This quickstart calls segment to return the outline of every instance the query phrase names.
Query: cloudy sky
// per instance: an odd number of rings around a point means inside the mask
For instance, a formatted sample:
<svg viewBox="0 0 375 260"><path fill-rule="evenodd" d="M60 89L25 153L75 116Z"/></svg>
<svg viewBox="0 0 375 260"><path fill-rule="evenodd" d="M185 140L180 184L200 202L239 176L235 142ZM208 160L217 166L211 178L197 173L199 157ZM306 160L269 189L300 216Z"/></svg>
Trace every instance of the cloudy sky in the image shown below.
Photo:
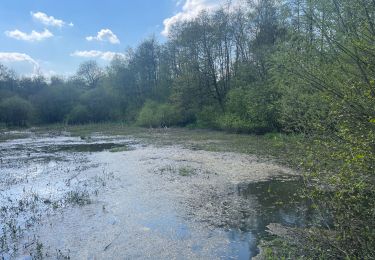
<svg viewBox="0 0 375 260"><path fill-rule="evenodd" d="M66 75L74 73L81 62L90 59L94 59L105 66L115 54L122 53L129 47L134 47L143 40L150 36L155 35L161 42L166 40L170 26L179 21L193 18L202 10L206 8L213 10L228 1L225 0L89 0L85 1L77 0L0 0L0 63L12 68L19 74L30 74L39 71L47 75L55 74Z"/></svg>

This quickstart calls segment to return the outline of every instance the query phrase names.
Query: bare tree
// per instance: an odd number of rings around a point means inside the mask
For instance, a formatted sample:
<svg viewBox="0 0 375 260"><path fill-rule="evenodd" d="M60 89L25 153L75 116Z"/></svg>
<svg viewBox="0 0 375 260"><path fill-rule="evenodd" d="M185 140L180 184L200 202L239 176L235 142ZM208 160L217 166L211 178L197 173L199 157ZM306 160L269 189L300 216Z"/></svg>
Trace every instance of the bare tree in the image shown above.
<svg viewBox="0 0 375 260"><path fill-rule="evenodd" d="M103 76L104 75L103 71L99 66L96 61L88 61L81 64L80 64L79 68L77 72L77 76L83 81L88 88L96 88L100 80Z"/></svg>

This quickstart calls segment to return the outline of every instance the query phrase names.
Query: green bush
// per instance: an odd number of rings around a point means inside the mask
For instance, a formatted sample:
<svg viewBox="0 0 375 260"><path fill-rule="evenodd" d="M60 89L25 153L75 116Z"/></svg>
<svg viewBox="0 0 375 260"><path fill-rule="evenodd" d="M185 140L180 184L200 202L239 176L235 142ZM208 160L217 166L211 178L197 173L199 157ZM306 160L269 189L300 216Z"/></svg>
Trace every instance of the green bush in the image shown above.
<svg viewBox="0 0 375 260"><path fill-rule="evenodd" d="M279 114L279 121L284 131L287 132L303 133L308 134L323 130L322 123L323 121L327 130L333 128L336 123L337 119L335 116L330 116L330 113L333 109L332 105L324 97L321 93L306 90L306 86L302 84L297 84L297 86L290 87L282 89L284 93L277 103Z"/></svg>
<svg viewBox="0 0 375 260"><path fill-rule="evenodd" d="M12 96L14 97L7 98L3 100L0 104L0 119L9 126L11 125L14 126L25 126L30 121L33 109L33 108L32 104L28 101L24 99L17 96Z"/></svg>
<svg viewBox="0 0 375 260"><path fill-rule="evenodd" d="M267 85L263 86L250 86L245 89L239 88L234 89L229 92L227 97L225 114L218 117L216 123L219 128L228 131L247 133L252 133L261 134L274 131L278 129L277 120L277 111L274 105L274 99L272 90L267 87Z"/></svg>
<svg viewBox="0 0 375 260"><path fill-rule="evenodd" d="M233 113L226 113L218 118L217 123L217 124L220 129L225 130L231 132L241 133L246 132L250 132L253 128L251 122L243 119L239 116Z"/></svg>
<svg viewBox="0 0 375 260"><path fill-rule="evenodd" d="M201 111L197 113L197 119L196 126L198 127L207 128L211 128L215 129L219 128L218 124L218 120L220 109L220 108L213 106L205 106Z"/></svg>
<svg viewBox="0 0 375 260"><path fill-rule="evenodd" d="M32 100L35 105L36 110L39 121L43 123L53 123L62 122L67 115L72 109L74 105L77 101L80 94L76 87L61 85L50 87L51 88L46 88L39 92Z"/></svg>
<svg viewBox="0 0 375 260"><path fill-rule="evenodd" d="M76 105L68 115L66 121L70 124L79 124L86 123L90 122L91 118L90 114L88 110L85 106L81 105Z"/></svg>
<svg viewBox="0 0 375 260"><path fill-rule="evenodd" d="M118 119L118 104L119 100L115 95L108 90L101 87L93 89L86 92L81 96L81 104L86 107L90 116L90 122L100 122Z"/></svg>
<svg viewBox="0 0 375 260"><path fill-rule="evenodd" d="M181 120L180 116L176 107L168 103L164 104L160 104L156 102L152 101L146 101L139 114L137 120L137 125L145 127L168 127L174 125L178 125Z"/></svg>

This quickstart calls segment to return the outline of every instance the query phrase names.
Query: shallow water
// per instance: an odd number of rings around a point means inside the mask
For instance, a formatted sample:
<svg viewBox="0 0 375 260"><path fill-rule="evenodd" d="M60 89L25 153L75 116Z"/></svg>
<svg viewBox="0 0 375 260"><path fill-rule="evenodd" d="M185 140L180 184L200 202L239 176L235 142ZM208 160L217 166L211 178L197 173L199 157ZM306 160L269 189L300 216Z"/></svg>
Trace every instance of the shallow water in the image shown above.
<svg viewBox="0 0 375 260"><path fill-rule="evenodd" d="M73 259L248 259L257 254L259 239L265 235L266 225L272 222L302 226L307 218L303 203L295 195L299 182L292 171L248 155L191 150L176 146L158 146L146 145L129 137L94 135L88 138L73 137L68 134L59 135L28 133L22 138L0 142L0 154L1 158L0 173L1 208L0 255L11 259L17 256L42 255L49 260L68 256Z"/></svg>

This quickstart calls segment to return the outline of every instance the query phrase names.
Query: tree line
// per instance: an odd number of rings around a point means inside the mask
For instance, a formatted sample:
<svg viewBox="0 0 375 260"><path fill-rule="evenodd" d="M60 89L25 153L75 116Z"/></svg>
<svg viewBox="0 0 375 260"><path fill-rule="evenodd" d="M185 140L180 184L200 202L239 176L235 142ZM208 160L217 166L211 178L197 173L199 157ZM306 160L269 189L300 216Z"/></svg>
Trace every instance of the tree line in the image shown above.
<svg viewBox="0 0 375 260"><path fill-rule="evenodd" d="M205 10L193 20L181 22L173 26L165 43L161 44L153 37L145 40L136 48L127 50L124 55L116 56L106 68L101 68L94 60L82 63L74 76L67 79L52 77L48 82L42 75L18 78L9 68L0 65L0 120L9 125L24 125L32 123L58 123L77 124L93 122L121 121L147 127L190 126L218 129L240 133L262 134L272 132L279 132L303 135L305 142L302 152L306 155L301 167L306 173L307 193L313 202L311 207L328 215L327 219L314 222L310 228L301 235L306 242L304 247L297 241L288 241L289 250L299 257L320 258L373 259L375 244L375 73L375 2L370 0L250 0L241 8L234 8L229 4L214 12Z"/></svg>
<svg viewBox="0 0 375 260"><path fill-rule="evenodd" d="M274 105L279 95L276 89L271 89L270 65L269 60L280 42L286 40L288 33L287 17L282 13L286 6L282 7L275 1L261 1L248 4L256 9L250 11L238 9L234 10L228 5L215 12L202 12L196 19L177 24L171 29L168 42L161 44L152 37L144 41L136 48L127 50L125 54L116 56L107 68L101 68L94 60L82 63L74 76L67 79L53 77L47 82L43 75L29 77L17 78L13 72L3 66L0 67L2 115L1 120L9 125L23 125L29 123L51 123L64 122L69 124L118 120L145 126L157 127L176 125L180 126L193 125L243 132L263 133L282 130Z"/></svg>

